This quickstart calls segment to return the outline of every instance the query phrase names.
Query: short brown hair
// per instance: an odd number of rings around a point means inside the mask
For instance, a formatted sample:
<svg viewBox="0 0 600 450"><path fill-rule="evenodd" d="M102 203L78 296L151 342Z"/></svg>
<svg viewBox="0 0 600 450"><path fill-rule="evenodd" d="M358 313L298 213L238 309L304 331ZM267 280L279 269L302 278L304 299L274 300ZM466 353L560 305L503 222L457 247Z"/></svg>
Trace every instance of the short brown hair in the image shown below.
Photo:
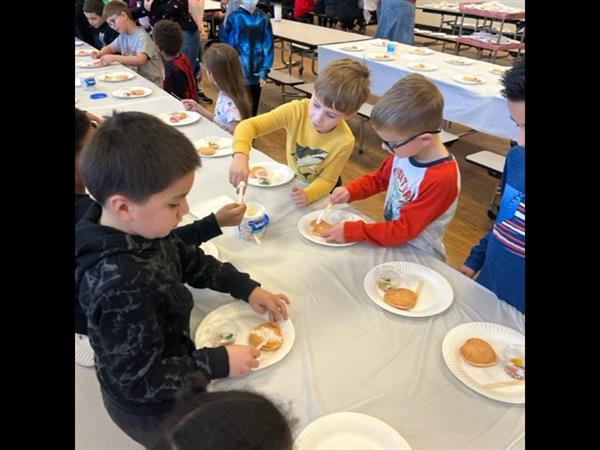
<svg viewBox="0 0 600 450"><path fill-rule="evenodd" d="M98 16L102 16L104 7L104 4L102 0L85 0L83 4L83 12L88 13L94 13L98 15Z"/></svg>
<svg viewBox="0 0 600 450"><path fill-rule="evenodd" d="M332 62L325 67L319 74L315 82L314 93L325 106L346 114L351 114L356 112L368 98L370 94L370 73L367 67L363 64L355 60L348 58L343 58Z"/></svg>
<svg viewBox="0 0 600 450"><path fill-rule="evenodd" d="M111 15L120 14L121 12L125 12L127 16L130 20L133 20L133 17L128 5L124 2L120 0L112 0L104 6L103 12L102 14L104 19L108 19Z"/></svg>
<svg viewBox="0 0 600 450"><path fill-rule="evenodd" d="M183 41L183 33L179 24L173 21L162 19L156 23L153 28L153 37L154 41L161 52L170 57L173 57L177 55L181 49Z"/></svg>
<svg viewBox="0 0 600 450"><path fill-rule="evenodd" d="M163 191L175 182L200 166L200 159L193 145L185 135L153 115L140 112L115 112L113 116L103 121L92 138L82 150L80 164L82 174L90 193L100 204L104 204L109 197L116 194L125 195L135 202L143 204L152 195Z"/></svg>
<svg viewBox="0 0 600 450"><path fill-rule="evenodd" d="M375 105L371 114L372 127L389 130L398 129L404 132L411 133L437 130L442 126L444 101L443 96L435 85L420 74L411 74L396 82L382 97Z"/></svg>

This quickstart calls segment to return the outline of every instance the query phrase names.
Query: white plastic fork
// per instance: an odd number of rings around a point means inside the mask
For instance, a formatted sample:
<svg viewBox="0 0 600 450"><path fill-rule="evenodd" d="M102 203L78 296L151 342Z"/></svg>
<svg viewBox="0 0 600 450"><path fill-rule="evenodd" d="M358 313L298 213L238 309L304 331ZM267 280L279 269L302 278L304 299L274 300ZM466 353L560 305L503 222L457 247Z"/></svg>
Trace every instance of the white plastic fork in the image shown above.
<svg viewBox="0 0 600 450"><path fill-rule="evenodd" d="M321 222L326 212L331 208L333 204L330 201L329 203L325 209L323 210L322 210L317 219L316 222L317 226Z"/></svg>
<svg viewBox="0 0 600 450"><path fill-rule="evenodd" d="M244 189L246 185L246 184L243 180L241 181L240 181L236 189L238 192L238 204L242 204L243 203L244 195Z"/></svg>

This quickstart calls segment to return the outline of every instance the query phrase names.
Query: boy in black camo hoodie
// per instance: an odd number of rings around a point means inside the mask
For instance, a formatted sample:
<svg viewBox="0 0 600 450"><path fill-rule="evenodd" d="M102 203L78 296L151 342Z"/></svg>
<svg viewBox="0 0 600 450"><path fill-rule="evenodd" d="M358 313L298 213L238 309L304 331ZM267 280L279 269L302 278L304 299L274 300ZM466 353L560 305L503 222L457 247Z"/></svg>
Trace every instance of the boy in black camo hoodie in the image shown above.
<svg viewBox="0 0 600 450"><path fill-rule="evenodd" d="M272 322L287 318L287 296L270 292L228 263L222 263L192 245L187 245L172 231L188 211L186 196L192 187L196 168L200 166L200 160L192 144L182 133L153 116L138 112L118 113L104 121L81 154L81 170L90 194L97 200L76 227L76 293L87 317L89 339L95 353L96 370L106 408L114 422L132 438L145 446L151 446L159 425L172 409L176 392L182 387L185 376L193 371L203 371L211 379L222 377L241 377L258 364L259 351L253 347L237 345L196 350L190 337L189 322L193 302L192 295L183 283L199 288L210 288L247 301L258 314L267 311Z"/></svg>

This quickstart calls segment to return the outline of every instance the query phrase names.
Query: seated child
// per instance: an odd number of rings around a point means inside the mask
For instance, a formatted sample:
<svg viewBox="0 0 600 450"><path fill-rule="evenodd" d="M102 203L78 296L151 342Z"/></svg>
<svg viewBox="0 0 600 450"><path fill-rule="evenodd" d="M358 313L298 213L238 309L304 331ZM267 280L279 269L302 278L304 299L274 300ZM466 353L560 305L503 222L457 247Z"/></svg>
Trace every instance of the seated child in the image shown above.
<svg viewBox="0 0 600 450"><path fill-rule="evenodd" d="M287 163L295 173L297 179L309 184L304 188L292 187L291 198L298 207L302 207L327 195L337 185L341 185L340 175L354 148L355 139L345 119L354 115L369 96L369 72L364 64L349 58L345 58L332 62L320 72L315 82L314 93L311 99L297 100L282 105L267 113L242 121L235 130L233 148L234 152L233 161L229 170L229 180L236 187L242 180L247 183L249 171L249 154L253 140L258 137L280 129L285 129L287 134L286 147Z"/></svg>
<svg viewBox="0 0 600 450"><path fill-rule="evenodd" d="M389 154L378 170L362 176L346 186L335 188L329 200L335 204L364 199L387 189L384 211L385 222L369 223L362 221L349 221L337 224L322 235L327 241L340 243L366 240L381 246L396 246L408 243L441 260L445 260L444 233L456 210L460 186L459 168L455 158L447 151L440 138L444 100L436 86L420 74L412 74L396 82L374 106L371 116L372 127L383 140L382 148Z"/></svg>
<svg viewBox="0 0 600 450"><path fill-rule="evenodd" d="M118 35L116 31L111 28L105 20L102 15L104 4L102 0L85 0L83 4L83 12L92 28L92 35L93 41L92 45L98 49L102 48L113 42Z"/></svg>
<svg viewBox="0 0 600 450"><path fill-rule="evenodd" d="M173 95L180 99L188 98L198 100L198 89L195 75L190 61L187 55L180 50L183 42L183 34L180 25L176 22L169 20L160 20L154 25L153 34L153 38L164 60L165 72L163 89Z"/></svg>
<svg viewBox="0 0 600 450"><path fill-rule="evenodd" d="M206 52L204 58L204 68L208 78L217 88L219 92L215 108L213 114L192 99L184 98L183 103L186 110L194 110L213 122L232 134L240 121L251 116L251 107L249 95L244 86L244 79L239 56L235 49L227 44L215 43Z"/></svg>
<svg viewBox="0 0 600 450"><path fill-rule="evenodd" d="M99 51L92 52L92 57L100 59L103 65L118 62L128 66L138 71L140 75L162 88L162 76L164 68L158 49L146 31L135 23L130 10L127 4L118 0L113 0L106 4L103 10L103 16L108 24L120 34L112 43L104 47Z"/></svg>
<svg viewBox="0 0 600 450"><path fill-rule="evenodd" d="M245 376L258 362L259 349L245 345L234 345L196 349L190 337L189 320L194 301L186 285L217 290L247 301L258 314L268 313L270 320L275 322L288 317L286 304L290 302L286 295L271 293L233 266L206 255L196 246L186 244L172 231L189 211L186 197L192 187L200 159L192 143L178 130L166 124L156 117L142 112L123 112L106 119L83 149L80 159L81 172L91 196L96 200L76 226L76 294L87 318L89 339L95 354L96 370L105 406L113 421L134 440L147 447L154 442L158 426L169 414L186 375L198 371L204 372L209 379Z"/></svg>

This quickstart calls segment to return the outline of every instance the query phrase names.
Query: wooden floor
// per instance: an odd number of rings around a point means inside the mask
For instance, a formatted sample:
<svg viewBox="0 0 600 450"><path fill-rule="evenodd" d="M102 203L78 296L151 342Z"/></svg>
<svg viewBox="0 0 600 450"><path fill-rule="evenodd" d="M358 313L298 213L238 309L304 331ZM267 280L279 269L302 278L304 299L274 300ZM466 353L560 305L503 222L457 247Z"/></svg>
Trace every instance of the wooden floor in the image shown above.
<svg viewBox="0 0 600 450"><path fill-rule="evenodd" d="M445 241L449 265L458 268L468 255L472 246L477 243L488 230L492 223L487 214L488 205L496 186L497 180L489 176L486 170L465 161L465 155L485 149L505 156L510 146L510 141L477 132L471 132L452 145L449 150L457 159L460 169L462 186L457 211L454 218L446 230ZM378 167L387 154L382 150L380 140L367 122L365 129L364 154L360 154L355 150L342 173L344 185L361 175ZM281 130L255 140L255 147L279 162L285 163L285 132ZM386 193L381 193L368 199L351 204L365 214L377 220L383 220L383 205ZM262 91L259 109L259 114L270 110L282 104L281 88L269 82ZM315 78L310 69L310 60L305 59L303 76L299 74L295 67L292 75L312 83ZM202 88L211 98L216 99L215 89L209 82L203 81ZM459 134L469 131L466 127L453 123L448 131ZM359 118L349 120L350 127L358 138ZM276 46L274 68L281 66L280 51ZM417 38L416 44L430 45L431 40ZM510 57L496 61L499 64L510 65ZM367 34L373 35L374 27L369 26ZM460 51L462 56L475 56L467 52ZM432 46L433 49L441 50L441 46ZM369 100L375 102L376 96Z"/></svg>

